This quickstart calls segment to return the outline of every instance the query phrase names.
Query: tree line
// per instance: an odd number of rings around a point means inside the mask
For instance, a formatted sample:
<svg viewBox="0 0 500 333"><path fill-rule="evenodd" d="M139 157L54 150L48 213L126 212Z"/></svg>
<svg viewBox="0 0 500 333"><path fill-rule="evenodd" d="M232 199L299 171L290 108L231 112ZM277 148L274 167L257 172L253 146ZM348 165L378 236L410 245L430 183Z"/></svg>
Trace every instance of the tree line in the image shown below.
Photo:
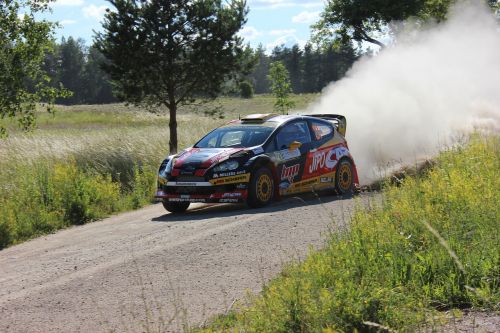
<svg viewBox="0 0 500 333"><path fill-rule="evenodd" d="M250 49L248 56L255 59L254 67L249 74L238 79L249 81L255 94L265 94L270 93L270 83L268 77L271 63L279 61L283 63L289 73L292 93L312 93L319 92L330 83L341 79L353 63L360 56L350 44L339 47L332 44L327 46L315 47L311 44L307 44L302 49L298 44L290 47L283 45L275 47L270 53L261 45L254 50ZM115 95L109 75L101 67L107 60L95 45L87 46L84 40L71 37L63 38L60 43L54 43L52 52L46 54L43 69L50 78L51 86L56 87L62 86L72 92L71 97L57 98L56 103L66 105L89 104L103 104L116 102L120 99ZM234 80L228 83L224 92L227 95L240 95L239 81Z"/></svg>
<svg viewBox="0 0 500 333"><path fill-rule="evenodd" d="M72 37L66 38L63 37L60 43L55 43L52 48L51 52L46 53L43 65L43 69L50 78L50 84L54 87L62 86L72 92L71 96L63 98L57 98L56 103L65 105L88 104L104 104L118 101L112 90L112 85L108 76L102 69L102 65L106 60L100 51L94 45L87 47L83 39L76 39Z"/></svg>
<svg viewBox="0 0 500 333"><path fill-rule="evenodd" d="M332 43L316 47L309 43L302 48L297 45L290 47L282 45L274 48L269 56L261 45L253 52L258 60L253 72L248 77L254 87L255 93L259 94L271 92L268 78L270 66L273 62L282 62L288 71L291 83L291 89L293 93L312 93L319 92L330 83L338 80L344 76L347 71L360 56L359 52L355 51L351 44L337 45Z"/></svg>

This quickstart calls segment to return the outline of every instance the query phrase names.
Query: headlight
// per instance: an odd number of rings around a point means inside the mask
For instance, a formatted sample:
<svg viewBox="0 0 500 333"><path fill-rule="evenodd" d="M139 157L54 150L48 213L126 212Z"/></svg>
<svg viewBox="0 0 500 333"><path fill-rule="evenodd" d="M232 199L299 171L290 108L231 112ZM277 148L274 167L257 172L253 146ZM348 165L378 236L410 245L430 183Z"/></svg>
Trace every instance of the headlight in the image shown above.
<svg viewBox="0 0 500 333"><path fill-rule="evenodd" d="M215 172L221 172L234 170L239 167L239 163L238 162L234 160L230 160L222 163L216 166L213 170Z"/></svg>
<svg viewBox="0 0 500 333"><path fill-rule="evenodd" d="M173 159L172 157L166 164L162 164L159 171L159 176L163 178L167 178L167 173L168 175L171 171L173 164L174 157Z"/></svg>

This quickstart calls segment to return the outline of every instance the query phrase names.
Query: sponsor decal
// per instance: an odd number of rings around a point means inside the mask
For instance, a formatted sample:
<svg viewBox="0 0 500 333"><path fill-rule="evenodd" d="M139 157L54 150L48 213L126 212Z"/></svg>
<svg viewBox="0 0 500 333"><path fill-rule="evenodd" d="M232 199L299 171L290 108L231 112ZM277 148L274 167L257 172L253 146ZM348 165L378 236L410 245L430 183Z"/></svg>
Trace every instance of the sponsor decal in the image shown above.
<svg viewBox="0 0 500 333"><path fill-rule="evenodd" d="M280 161L285 161L300 157L300 150L298 148L291 150L287 149L276 152L277 158Z"/></svg>
<svg viewBox="0 0 500 333"><path fill-rule="evenodd" d="M213 178L217 178L226 177L234 176L243 174L247 171L243 170L242 170L235 172L236 171L221 173L215 173L213 174Z"/></svg>
<svg viewBox="0 0 500 333"><path fill-rule="evenodd" d="M328 169L333 169L341 158L349 155L349 151L345 147L341 146L330 150L325 161L325 164Z"/></svg>
<svg viewBox="0 0 500 333"><path fill-rule="evenodd" d="M280 195L287 195L310 191L311 188L318 189L331 187L334 180L332 176L333 172L332 172L325 176L319 177L315 177L302 181L291 184L288 188L280 188ZM326 181L329 180L329 182Z"/></svg>
<svg viewBox="0 0 500 333"><path fill-rule="evenodd" d="M321 150L314 153L313 152L312 161L310 165L309 164L308 172L311 174L315 172L320 168L322 168L325 166L325 162L327 154L326 150Z"/></svg>
<svg viewBox="0 0 500 333"><path fill-rule="evenodd" d="M240 189L247 189L247 185L245 184L239 184L235 186L237 187L235 188Z"/></svg>
<svg viewBox="0 0 500 333"><path fill-rule="evenodd" d="M320 180L321 183L328 183L333 181L333 178L329 177L321 177Z"/></svg>
<svg viewBox="0 0 500 333"><path fill-rule="evenodd" d="M240 201L237 199L220 199L219 202L222 203L236 203Z"/></svg>
<svg viewBox="0 0 500 333"><path fill-rule="evenodd" d="M245 174L229 177L218 178L216 179L210 180L210 183L217 185L235 183L244 182L248 182L251 175L247 173Z"/></svg>
<svg viewBox="0 0 500 333"><path fill-rule="evenodd" d="M231 192L229 193L225 193L221 196L224 198L233 197L241 197L242 195L242 193L240 192Z"/></svg>
<svg viewBox="0 0 500 333"><path fill-rule="evenodd" d="M168 198L167 200L170 202L190 202L194 203L199 202L206 202L206 199L202 199L194 198L196 199L176 198Z"/></svg>
<svg viewBox="0 0 500 333"><path fill-rule="evenodd" d="M289 183L292 183L294 179L299 173L300 168L300 164L296 164L289 167L285 166L283 166L283 167L281 175L281 180L288 180Z"/></svg>
<svg viewBox="0 0 500 333"><path fill-rule="evenodd" d="M347 148L343 146L338 146L334 148L330 147L322 149L312 153L309 153L306 161L305 170L305 177L308 178L312 177L319 176L327 172L331 172L336 166L338 162L341 158L345 156L349 156L349 152Z"/></svg>

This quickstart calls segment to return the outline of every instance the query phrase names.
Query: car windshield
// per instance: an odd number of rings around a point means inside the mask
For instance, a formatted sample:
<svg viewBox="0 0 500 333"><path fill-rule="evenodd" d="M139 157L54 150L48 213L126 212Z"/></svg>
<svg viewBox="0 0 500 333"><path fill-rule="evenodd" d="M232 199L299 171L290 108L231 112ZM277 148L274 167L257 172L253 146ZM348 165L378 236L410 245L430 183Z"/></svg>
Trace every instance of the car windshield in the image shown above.
<svg viewBox="0 0 500 333"><path fill-rule="evenodd" d="M197 148L214 148L237 147L251 147L263 144L272 132L274 128L265 126L232 126L230 127L224 127L214 130L198 142L194 147Z"/></svg>

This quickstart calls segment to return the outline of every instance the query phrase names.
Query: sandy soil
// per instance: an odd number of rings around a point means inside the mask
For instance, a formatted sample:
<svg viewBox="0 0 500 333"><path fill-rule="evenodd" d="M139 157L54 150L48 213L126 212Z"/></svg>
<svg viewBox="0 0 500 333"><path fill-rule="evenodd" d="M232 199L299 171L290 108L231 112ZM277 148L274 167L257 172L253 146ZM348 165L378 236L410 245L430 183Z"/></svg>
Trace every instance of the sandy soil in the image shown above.
<svg viewBox="0 0 500 333"><path fill-rule="evenodd" d="M195 205L184 215L167 214L161 205L153 205L140 210L119 215L94 223L68 229L0 251L0 332L108 332L112 330L119 332L180 331L188 326L201 324L212 315L227 311L236 299L241 299L247 291L258 292L263 284L278 273L284 264L305 257L310 246L321 246L330 230L336 230L347 223L356 201L368 205L376 199L373 195L363 194L357 200L323 197L321 201L314 197L290 198L263 209L253 210L237 205Z"/></svg>

